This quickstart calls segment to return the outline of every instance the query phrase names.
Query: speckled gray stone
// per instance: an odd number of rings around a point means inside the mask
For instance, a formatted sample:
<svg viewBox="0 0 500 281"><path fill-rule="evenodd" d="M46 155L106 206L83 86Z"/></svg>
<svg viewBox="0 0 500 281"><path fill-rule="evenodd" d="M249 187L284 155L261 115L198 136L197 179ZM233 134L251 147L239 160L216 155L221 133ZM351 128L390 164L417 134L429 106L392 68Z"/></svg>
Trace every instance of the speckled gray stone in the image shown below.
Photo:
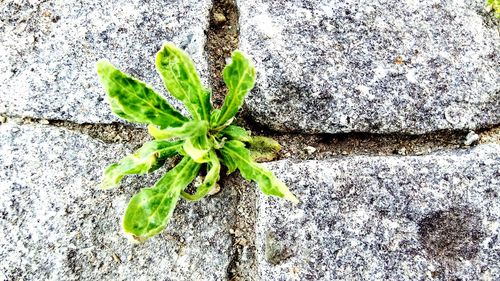
<svg viewBox="0 0 500 281"><path fill-rule="evenodd" d="M257 238L256 242L260 280L500 280L500 149L500 145L481 145L473 149L453 151L425 156L386 156L382 157L354 156L322 161L311 161L296 163L284 160L269 165L276 174L285 181L302 202L296 208L290 203L278 199L262 196L258 197L257 214Z"/></svg>
<svg viewBox="0 0 500 281"><path fill-rule="evenodd" d="M500 39L498 28L486 12L483 0L452 0L446 1L386 0L380 1L328 0L278 1L259 0L255 1L239 1L241 49L253 56L258 74L256 89L247 98L248 113L258 122L277 130L332 133L356 131L382 133L396 132L421 133L443 129L472 129L500 123Z"/></svg>
<svg viewBox="0 0 500 281"><path fill-rule="evenodd" d="M235 190L225 189L219 194L196 203L180 203L167 230L141 245L132 245L121 233L120 221L128 200L141 187L150 186L161 173L150 176L128 178L121 188L104 192L97 188L103 168L108 164L122 157L131 149L120 144L106 144L64 129L44 126L21 126L2 124L0 131L0 280L224 280L230 261L232 240L228 230L233 222L236 205Z"/></svg>
<svg viewBox="0 0 500 281"><path fill-rule="evenodd" d="M166 93L154 66L154 57L164 41L171 41L187 51L193 58L199 71L206 77L207 61L204 55L205 31L208 25L208 14L211 4L210 0L187 0L155 1L135 0L101 1L97 0L85 1L75 1L7 0L0 3L0 85L0 114L50 119L68 120L80 123L108 123L120 120L112 114L105 99L105 94L98 82L95 70L95 63L98 59L107 58L119 68L151 85L160 93ZM180 108L180 103L167 95L167 99Z"/></svg>

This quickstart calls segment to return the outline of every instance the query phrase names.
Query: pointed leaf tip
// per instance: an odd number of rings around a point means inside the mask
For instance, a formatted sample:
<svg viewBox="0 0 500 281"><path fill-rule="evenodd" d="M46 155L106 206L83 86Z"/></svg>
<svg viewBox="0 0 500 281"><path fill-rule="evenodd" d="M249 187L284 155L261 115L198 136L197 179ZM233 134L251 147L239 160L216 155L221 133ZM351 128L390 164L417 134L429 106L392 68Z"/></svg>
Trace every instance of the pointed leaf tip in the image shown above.
<svg viewBox="0 0 500 281"><path fill-rule="evenodd" d="M283 199L285 199L295 204L301 203L300 202L300 200L294 195L292 194L294 193L289 192L285 192L284 195Z"/></svg>
<svg viewBox="0 0 500 281"><path fill-rule="evenodd" d="M107 94L112 111L121 118L131 122L150 124L154 124L163 127L174 127L182 125L188 119L172 107L165 99L144 83L122 72L106 60L99 60L96 65L98 75L101 83Z"/></svg>
<svg viewBox="0 0 500 281"><path fill-rule="evenodd" d="M181 192L196 176L200 168L200 164L198 164L188 157L184 157L175 167L168 172L152 187L148 188L144 188L130 199L122 221L122 227L127 236L134 242L142 242L159 233L166 227L173 213Z"/></svg>
<svg viewBox="0 0 500 281"><path fill-rule="evenodd" d="M220 151L222 156L223 163L231 170L232 169L238 168L241 174L245 179L255 181L263 193L267 195L271 195L286 199L294 203L299 203L299 200L291 193L286 185L273 174L270 170L266 169L261 165L252 160L250 153L242 142L235 140L227 141L224 146Z"/></svg>
<svg viewBox="0 0 500 281"><path fill-rule="evenodd" d="M242 52L236 50L232 55L232 62L223 69L223 79L228 89L228 92L222 107L215 123L215 127L220 126L224 124L236 115L243 103L245 97L254 86L256 74L256 70L251 61L244 56Z"/></svg>
<svg viewBox="0 0 500 281"><path fill-rule="evenodd" d="M162 47L158 52L155 59L157 71L161 76L165 87L167 88L170 94L182 102L195 120L204 120L209 121L211 108L211 93L203 87L200 79L193 62L188 54L171 43L164 43Z"/></svg>

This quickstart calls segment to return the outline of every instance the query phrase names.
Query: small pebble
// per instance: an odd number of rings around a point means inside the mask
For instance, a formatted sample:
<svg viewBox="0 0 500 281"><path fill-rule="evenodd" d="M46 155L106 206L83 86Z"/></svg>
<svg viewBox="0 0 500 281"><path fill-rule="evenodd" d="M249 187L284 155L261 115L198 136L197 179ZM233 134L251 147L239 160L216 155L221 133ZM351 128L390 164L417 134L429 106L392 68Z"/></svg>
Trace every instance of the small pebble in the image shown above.
<svg viewBox="0 0 500 281"><path fill-rule="evenodd" d="M475 131L471 131L467 134L465 142L463 143L467 146L469 146L476 142L480 139L479 135L474 132Z"/></svg>
<svg viewBox="0 0 500 281"><path fill-rule="evenodd" d="M216 25L221 25L225 23L227 19L226 18L224 15L225 14L219 13L214 13L214 20Z"/></svg>
<svg viewBox="0 0 500 281"><path fill-rule="evenodd" d="M0 123L5 123L7 119L5 118L7 117L1 116L0 117Z"/></svg>
<svg viewBox="0 0 500 281"><path fill-rule="evenodd" d="M306 146L304 149L309 155L314 154L312 153L316 152L316 148L315 148L311 146Z"/></svg>
<svg viewBox="0 0 500 281"><path fill-rule="evenodd" d="M244 246L248 244L248 241L244 238L240 238L236 240L236 243L239 245Z"/></svg>
<svg viewBox="0 0 500 281"><path fill-rule="evenodd" d="M219 184L215 184L215 185L208 193L208 195L214 195L220 192L220 186Z"/></svg>

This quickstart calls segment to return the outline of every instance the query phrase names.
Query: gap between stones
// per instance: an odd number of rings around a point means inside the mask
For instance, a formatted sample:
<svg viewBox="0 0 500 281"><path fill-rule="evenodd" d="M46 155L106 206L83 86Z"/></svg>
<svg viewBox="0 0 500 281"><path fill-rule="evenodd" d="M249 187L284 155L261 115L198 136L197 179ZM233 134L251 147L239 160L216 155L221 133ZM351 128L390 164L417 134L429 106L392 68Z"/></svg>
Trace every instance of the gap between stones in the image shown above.
<svg viewBox="0 0 500 281"><path fill-rule="evenodd" d="M70 121L62 120L54 120L40 119L29 117L10 116L0 115L0 125L3 123L11 123L19 125L24 125L35 124L56 127L64 128L71 131L86 135L90 137L104 142L105 143L122 143L141 144L146 141L152 139L145 128L135 127L129 125L118 123L103 124L85 123L82 124Z"/></svg>
<svg viewBox="0 0 500 281"><path fill-rule="evenodd" d="M222 73L227 61L231 56L232 52L238 48L239 44L239 12L236 4L234 0L213 0L209 15L209 26L206 33L206 38L205 51L208 61L210 77L209 77L213 95L212 98L214 106L218 107L222 106L227 88L222 78Z"/></svg>
<svg viewBox="0 0 500 281"><path fill-rule="evenodd" d="M255 189L250 187L238 176L236 177L222 177L221 186L230 187L234 188L238 194L237 203L238 208L234 212L234 219L229 230L232 238L232 246L230 250L230 261L226 269L226 274L227 280L254 280L254 274L257 272L255 250L255 221L256 215L255 211L256 197ZM205 50L208 61L208 65L210 73L210 82L212 90L212 99L214 107L220 107L223 103L227 89L223 80L222 75L227 59L231 57L232 52L238 48L239 44L239 13L235 0L212 0L212 6L209 13L209 26L207 32ZM246 263L243 263L243 253L246 246L250 255Z"/></svg>
<svg viewBox="0 0 500 281"><path fill-rule="evenodd" d="M282 147L275 160L290 159L299 161L306 160L319 160L332 158L340 156L353 156L357 155L374 156L387 156L391 155L412 156L423 155L442 150L463 149L479 144L495 143L500 144L500 123L488 128L482 128L474 131L478 138L470 144L466 144L468 139L473 139L469 130L443 130L421 135L377 134L356 132L333 134L314 134L279 132L268 129L258 124L253 123L247 118L243 119L237 118L236 123L250 130L252 134L269 137L278 141ZM72 121L52 119L40 119L29 117L11 116L0 114L0 123L10 123L21 125L37 124L63 128L86 135L106 143L125 143L140 144L153 139L149 135L146 128L116 122L108 124L100 123L77 123Z"/></svg>

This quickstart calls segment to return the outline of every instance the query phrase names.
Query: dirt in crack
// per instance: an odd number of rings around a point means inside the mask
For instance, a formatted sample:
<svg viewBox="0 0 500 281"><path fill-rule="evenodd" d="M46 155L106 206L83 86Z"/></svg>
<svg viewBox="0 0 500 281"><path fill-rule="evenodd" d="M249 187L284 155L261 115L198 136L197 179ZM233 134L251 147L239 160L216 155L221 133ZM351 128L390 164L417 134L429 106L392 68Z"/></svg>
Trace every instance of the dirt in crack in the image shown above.
<svg viewBox="0 0 500 281"><path fill-rule="evenodd" d="M41 125L59 127L90 136L91 138L100 140L106 143L127 143L140 144L152 139L150 138L146 129L118 123L104 124L98 124L84 123L82 124L64 120L54 120L40 119L28 117L9 117L0 115L0 124L8 122L20 125L37 124Z"/></svg>
<svg viewBox="0 0 500 281"><path fill-rule="evenodd" d="M226 88L222 78L222 73L223 69L226 64L226 59L231 57L231 53L239 46L239 31L238 20L239 16L236 4L234 0L214 0L210 12L210 24L207 33L207 39L205 47L209 62L210 78L210 82L212 86L213 96L213 105L220 108L224 100Z"/></svg>
<svg viewBox="0 0 500 281"><path fill-rule="evenodd" d="M411 155L424 155L438 151L457 149L465 149L478 144L499 143L500 127L476 130L474 134L469 131L457 131L449 130L437 131L421 135L387 134L355 133L355 132L340 134L309 134L276 132L251 121L248 112L244 112L235 122L250 131L252 135L260 135L270 137L278 141L281 145L281 150L275 160L285 159L300 160L317 160L333 158L342 155L370 155L374 156L381 155L398 155L402 156Z"/></svg>
<svg viewBox="0 0 500 281"><path fill-rule="evenodd" d="M255 273L257 272L256 249L255 243L256 239L255 226L257 189L256 191L255 186L238 175L236 176L224 177L221 183L223 188L230 187L236 190L238 205L235 218L229 231L232 237L233 244L231 250L231 258L227 268L227 280L232 281L255 280Z"/></svg>

